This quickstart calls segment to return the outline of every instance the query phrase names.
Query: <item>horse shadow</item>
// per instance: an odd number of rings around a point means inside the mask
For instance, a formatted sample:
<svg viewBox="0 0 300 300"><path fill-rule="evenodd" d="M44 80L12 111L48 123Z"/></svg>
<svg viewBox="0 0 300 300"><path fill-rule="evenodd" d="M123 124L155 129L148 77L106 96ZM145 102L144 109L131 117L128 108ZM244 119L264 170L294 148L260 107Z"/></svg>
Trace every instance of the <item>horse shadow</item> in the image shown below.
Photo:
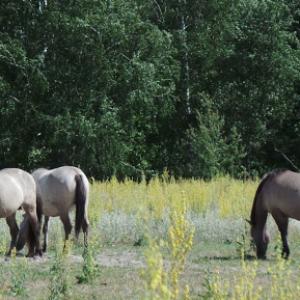
<svg viewBox="0 0 300 300"><path fill-rule="evenodd" d="M210 261L232 261L244 259L246 261L250 261L258 259L256 257L256 256L248 254L247 254L242 258L241 256L237 255L227 255L229 256L222 255L206 256L202 257L202 259Z"/></svg>

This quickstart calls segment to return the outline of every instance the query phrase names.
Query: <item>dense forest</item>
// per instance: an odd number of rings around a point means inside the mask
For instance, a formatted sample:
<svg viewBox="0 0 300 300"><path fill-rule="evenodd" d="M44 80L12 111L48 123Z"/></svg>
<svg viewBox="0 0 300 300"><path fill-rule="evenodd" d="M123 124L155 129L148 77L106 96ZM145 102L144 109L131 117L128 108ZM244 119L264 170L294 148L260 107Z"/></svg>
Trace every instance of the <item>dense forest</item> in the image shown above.
<svg viewBox="0 0 300 300"><path fill-rule="evenodd" d="M111 176L140 178L143 174L148 177L162 173L166 168L173 176L208 178L220 173L238 177L259 175L272 168L285 167L300 166L300 3L294 0L54 0L0 0L0 167L19 167L30 170L40 166L51 167L67 164L79 166L90 176L101 180Z"/></svg>

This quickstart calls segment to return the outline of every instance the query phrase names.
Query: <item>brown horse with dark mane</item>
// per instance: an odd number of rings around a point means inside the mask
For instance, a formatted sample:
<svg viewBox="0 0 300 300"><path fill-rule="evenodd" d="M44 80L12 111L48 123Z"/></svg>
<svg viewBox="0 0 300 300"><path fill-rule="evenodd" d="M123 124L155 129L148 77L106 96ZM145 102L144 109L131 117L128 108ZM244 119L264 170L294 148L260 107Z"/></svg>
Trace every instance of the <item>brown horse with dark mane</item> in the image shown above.
<svg viewBox="0 0 300 300"><path fill-rule="evenodd" d="M288 170L275 170L265 174L259 185L255 195L249 223L251 224L251 235L256 246L256 251L258 259L265 259L267 248L269 241L269 236L266 230L266 224L268 213L272 215L277 225L281 235L282 243L282 255L285 259L289 257L290 252L287 240L288 228L288 222L289 218L300 220L300 173L293 172Z"/></svg>

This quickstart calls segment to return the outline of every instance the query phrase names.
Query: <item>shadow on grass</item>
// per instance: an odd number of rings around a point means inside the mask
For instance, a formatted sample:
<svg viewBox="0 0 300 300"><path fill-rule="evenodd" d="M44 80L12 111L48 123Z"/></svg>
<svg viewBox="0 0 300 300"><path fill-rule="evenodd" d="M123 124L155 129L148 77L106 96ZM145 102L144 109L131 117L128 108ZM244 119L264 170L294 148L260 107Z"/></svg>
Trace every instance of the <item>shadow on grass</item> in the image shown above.
<svg viewBox="0 0 300 300"><path fill-rule="evenodd" d="M221 261L227 261L240 260L242 259L241 256L236 255L236 256L229 255L229 256L216 255L214 256L204 256L202 259L210 261L212 260ZM256 256L247 254L247 255L244 256L244 260L249 261L256 260Z"/></svg>

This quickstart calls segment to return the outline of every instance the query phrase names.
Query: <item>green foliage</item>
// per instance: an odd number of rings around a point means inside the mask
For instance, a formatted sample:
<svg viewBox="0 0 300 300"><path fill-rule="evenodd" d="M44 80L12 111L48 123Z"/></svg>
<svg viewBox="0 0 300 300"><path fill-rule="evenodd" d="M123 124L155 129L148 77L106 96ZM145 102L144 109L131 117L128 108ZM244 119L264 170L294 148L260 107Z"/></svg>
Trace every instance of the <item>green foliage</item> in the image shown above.
<svg viewBox="0 0 300 300"><path fill-rule="evenodd" d="M212 104L211 99L206 96L202 96L205 105L201 112L198 112L197 117L197 127L190 128L187 132L187 137L189 150L189 157L190 159L188 165L189 175L193 177L197 177L209 179L215 176L219 173L229 174L233 176L240 176L242 169L243 160L246 154L242 142L241 137L238 133L236 128L232 127L228 135L224 134L225 129L224 120L216 110L215 112Z"/></svg>
<svg viewBox="0 0 300 300"><path fill-rule="evenodd" d="M162 299L166 300L171 299L190 299L189 286L187 285L182 289L181 278L184 271L186 261L188 254L192 247L194 234L194 227L187 219L187 211L185 199L180 199L183 201L178 204L170 207L170 224L168 230L167 241L156 240L149 235L149 244L145 252L145 260L146 266L142 273L145 286L145 299ZM166 259L163 254L166 250L168 254ZM169 259L169 265L165 263Z"/></svg>
<svg viewBox="0 0 300 300"><path fill-rule="evenodd" d="M99 275L100 271L94 260L94 250L92 246L90 244L89 248L85 248L84 250L83 257L83 262L82 273L77 277L78 283L89 283L91 282Z"/></svg>
<svg viewBox="0 0 300 300"><path fill-rule="evenodd" d="M210 111L209 110L207 115L198 115L198 128L194 128L190 129L188 133L191 141L191 149L193 154L190 167L193 177L199 177L210 178L216 175L220 169L220 165L223 153L222 152L224 146L224 141L222 137L222 132L223 122L217 113Z"/></svg>
<svg viewBox="0 0 300 300"><path fill-rule="evenodd" d="M226 286L224 289L224 284L222 282L220 274L218 270L211 274L208 271L206 277L205 276L204 286L206 290L203 298L206 299L210 299L223 300L228 299L228 294L226 289L225 288L229 288Z"/></svg>
<svg viewBox="0 0 300 300"><path fill-rule="evenodd" d="M15 257L13 257L12 268L12 273L10 290L10 294L13 296L28 296L27 294L26 281L28 277L30 274L30 270L28 264L27 259L20 259L20 260Z"/></svg>
<svg viewBox="0 0 300 300"><path fill-rule="evenodd" d="M113 0L104 2L99 0L69 1L13 1L3 0L0 6L0 167L17 166L32 169L41 166L52 167L64 164L80 165L89 175L103 179L113 176L141 179L144 173L147 178L160 173L166 168L177 177L194 176L208 178L218 173L227 173L239 177L242 167L255 174L274 166L285 167L287 163L274 149L279 149L299 164L300 160L298 156L300 121L298 111L300 59L299 44L299 4L295 1L277 0L167 1Z"/></svg>
<svg viewBox="0 0 300 300"><path fill-rule="evenodd" d="M65 263L66 258L63 252L59 249L58 245L56 248L54 261L52 266L51 267L50 272L51 276L50 289L50 294L48 298L49 300L53 300L66 299L70 297L69 283L66 270L66 261Z"/></svg>

